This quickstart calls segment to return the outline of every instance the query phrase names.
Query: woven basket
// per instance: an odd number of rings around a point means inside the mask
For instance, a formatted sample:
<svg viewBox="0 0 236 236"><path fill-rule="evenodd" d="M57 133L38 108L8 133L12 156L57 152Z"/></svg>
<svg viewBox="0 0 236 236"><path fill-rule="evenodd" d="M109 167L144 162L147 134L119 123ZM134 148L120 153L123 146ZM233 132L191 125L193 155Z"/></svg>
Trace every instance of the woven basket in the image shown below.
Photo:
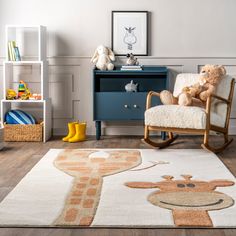
<svg viewBox="0 0 236 236"><path fill-rule="evenodd" d="M26 124L28 125L20 124L4 124L4 141L9 141L7 142L15 141L19 141L17 142L24 141L31 141L38 142L42 141L43 137L43 122L39 124Z"/></svg>

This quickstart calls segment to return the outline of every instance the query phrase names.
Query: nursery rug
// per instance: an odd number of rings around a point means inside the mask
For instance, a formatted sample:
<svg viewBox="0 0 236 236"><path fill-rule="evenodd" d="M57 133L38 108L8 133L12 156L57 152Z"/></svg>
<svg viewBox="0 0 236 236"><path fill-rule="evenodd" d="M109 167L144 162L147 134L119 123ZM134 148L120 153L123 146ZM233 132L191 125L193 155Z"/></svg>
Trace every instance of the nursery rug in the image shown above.
<svg viewBox="0 0 236 236"><path fill-rule="evenodd" d="M167 149L163 150L139 149L51 149L32 169L6 197L0 204L0 226L53 227L59 227L63 226L70 227L78 226L91 227L145 227L149 228L168 227L236 227L236 208L235 204L236 194L236 180L215 154L199 149Z"/></svg>

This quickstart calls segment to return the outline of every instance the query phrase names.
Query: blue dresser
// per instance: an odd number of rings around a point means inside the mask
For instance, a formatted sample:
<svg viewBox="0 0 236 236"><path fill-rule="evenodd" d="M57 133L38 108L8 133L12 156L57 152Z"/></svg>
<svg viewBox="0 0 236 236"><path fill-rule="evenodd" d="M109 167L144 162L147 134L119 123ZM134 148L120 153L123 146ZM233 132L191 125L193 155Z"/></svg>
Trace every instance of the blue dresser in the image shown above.
<svg viewBox="0 0 236 236"><path fill-rule="evenodd" d="M147 93L152 90L159 92L168 88L168 70L166 67L150 66L144 66L142 71L121 71L119 65L112 71L102 71L94 69L93 74L93 95L94 103L93 118L96 123L96 137L99 141L101 134L101 121L116 121L139 120L144 120L144 114L145 110ZM134 83L138 83L138 92L126 92L125 87L132 79ZM161 103L158 98L154 98L151 105L157 105Z"/></svg>

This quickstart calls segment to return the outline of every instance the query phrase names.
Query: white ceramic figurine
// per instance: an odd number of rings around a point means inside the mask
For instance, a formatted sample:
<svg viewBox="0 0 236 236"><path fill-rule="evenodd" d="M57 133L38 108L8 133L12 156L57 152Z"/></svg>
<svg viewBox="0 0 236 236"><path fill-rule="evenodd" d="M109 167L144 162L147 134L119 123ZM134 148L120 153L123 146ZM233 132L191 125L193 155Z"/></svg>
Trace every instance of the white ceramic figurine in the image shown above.
<svg viewBox="0 0 236 236"><path fill-rule="evenodd" d="M99 46L98 46L91 60L92 63L96 63L95 64L97 68L97 69L102 70L113 70L114 68L114 64L110 62L115 61L115 57L114 54L111 49L102 45Z"/></svg>
<svg viewBox="0 0 236 236"><path fill-rule="evenodd" d="M126 92L137 92L137 90L138 84L134 84L132 79L131 82L125 85L125 88Z"/></svg>

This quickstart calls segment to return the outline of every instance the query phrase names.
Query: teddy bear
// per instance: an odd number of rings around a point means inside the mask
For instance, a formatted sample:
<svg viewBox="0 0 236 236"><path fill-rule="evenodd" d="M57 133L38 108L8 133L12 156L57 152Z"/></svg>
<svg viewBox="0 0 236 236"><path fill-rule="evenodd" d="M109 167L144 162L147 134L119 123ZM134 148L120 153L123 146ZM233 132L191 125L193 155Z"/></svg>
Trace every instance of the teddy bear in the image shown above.
<svg viewBox="0 0 236 236"><path fill-rule="evenodd" d="M199 78L199 82L191 86L185 87L182 90L182 91L178 97L174 97L172 93L166 90L165 90L160 93L160 97L161 101L164 105L168 105L177 104L187 106L195 106L204 107L209 96L215 92L217 86L222 79L223 79L226 72L225 68L223 66L213 65L205 65L201 70Z"/></svg>
<svg viewBox="0 0 236 236"><path fill-rule="evenodd" d="M111 63L111 61L115 61L115 57L114 54L111 49L102 45L101 45L99 46L98 46L91 60L92 63L95 63L97 69L102 70L113 70L114 68L114 64Z"/></svg>

